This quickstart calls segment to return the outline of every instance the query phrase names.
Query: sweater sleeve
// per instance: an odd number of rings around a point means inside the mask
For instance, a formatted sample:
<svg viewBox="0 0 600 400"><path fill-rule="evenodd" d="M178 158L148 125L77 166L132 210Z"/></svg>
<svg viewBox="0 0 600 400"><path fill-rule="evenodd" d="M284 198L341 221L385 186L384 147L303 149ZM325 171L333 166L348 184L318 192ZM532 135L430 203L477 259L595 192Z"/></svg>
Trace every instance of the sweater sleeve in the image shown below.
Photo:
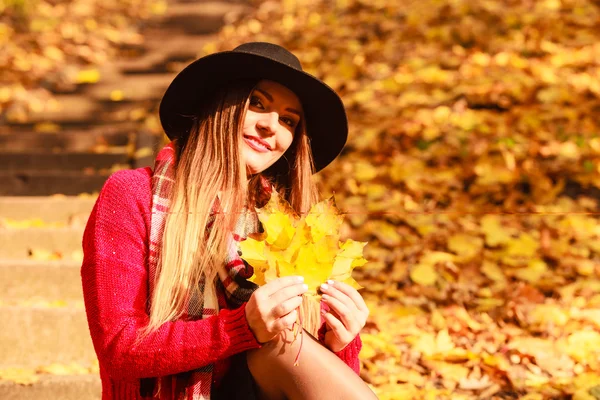
<svg viewBox="0 0 600 400"><path fill-rule="evenodd" d="M140 331L150 320L146 310L148 295L148 272L147 267L151 193L149 177L139 170L129 170L116 172L106 182L91 213L83 237L84 258L81 270L85 306L92 340L99 360L113 378L138 378L164 376L195 369L246 350L261 347L249 328L245 315L245 304L234 310L221 310L219 314L202 320L167 322L156 331L142 339L137 338Z"/></svg>

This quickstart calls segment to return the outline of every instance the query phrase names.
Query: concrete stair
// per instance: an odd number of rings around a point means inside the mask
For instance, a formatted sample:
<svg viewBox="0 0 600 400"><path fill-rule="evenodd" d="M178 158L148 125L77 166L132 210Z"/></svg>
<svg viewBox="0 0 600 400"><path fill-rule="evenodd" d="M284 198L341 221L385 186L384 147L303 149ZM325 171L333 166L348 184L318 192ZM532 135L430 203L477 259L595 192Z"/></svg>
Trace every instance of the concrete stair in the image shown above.
<svg viewBox="0 0 600 400"><path fill-rule="evenodd" d="M82 295L80 273L81 261L75 260L42 261L25 259L11 260L3 259L0 263L0 293L2 293L2 301L7 304L18 304L27 301L34 303L52 300L73 304L80 303L82 299Z"/></svg>
<svg viewBox="0 0 600 400"><path fill-rule="evenodd" d="M95 202L95 197L70 197L62 196L28 197L6 197L0 197L0 218L16 220L39 219L47 223L54 223L63 224L66 226L83 226L87 220L87 218L92 209Z"/></svg>
<svg viewBox="0 0 600 400"><path fill-rule="evenodd" d="M100 380L97 371L97 360L90 338L84 309L80 275L82 231L95 201L93 197L48 196L44 197L0 197L0 293L0 320L4 328L0 330L0 376L6 371L20 369L28 376L36 378L38 382L28 385L21 385L9 380L0 380L0 399L73 399L89 400L101 398ZM57 375L35 372L52 365L79 366L78 374ZM32 250L63 257L57 260L31 259Z"/></svg>
<svg viewBox="0 0 600 400"><path fill-rule="evenodd" d="M57 194L76 195L83 193L94 193L99 191L110 173L120 169L152 166L155 154L162 140L160 136L127 123L114 123L110 126L96 126L87 130L79 127L67 128L58 132L47 133L21 127L12 132L0 133L0 181L0 196L40 196Z"/></svg>
<svg viewBox="0 0 600 400"><path fill-rule="evenodd" d="M196 3L175 3L171 5L163 19L163 24L168 27L173 31L178 31L193 35L199 35L213 33L219 30L223 25L228 14L242 14L248 7L242 3L229 3L221 1L205 1L200 4Z"/></svg>
<svg viewBox="0 0 600 400"><path fill-rule="evenodd" d="M0 258L11 260L27 258L37 250L51 253L55 252L63 256L69 257L70 253L75 252L80 248L83 231L83 227L59 227L57 228L40 228L18 229L9 229L0 231L0 242L4 244L0 250Z"/></svg>
<svg viewBox="0 0 600 400"><path fill-rule="evenodd" d="M204 45L215 40L218 36L214 33L201 35L191 35L178 33L174 33L166 37L158 37L158 29L155 37L150 36L145 43L144 52L140 57L116 61L115 65L124 74L130 75L135 74L144 74L167 73L173 74L185 66L184 65L178 66L179 63L186 63L196 58L201 52Z"/></svg>
<svg viewBox="0 0 600 400"><path fill-rule="evenodd" d="M62 376L55 376L51 375L41 376L38 382L30 386L17 385L6 381L0 381L0 398L3 400L63 400L97 400L101 399L101 386L99 378L93 373L88 375Z"/></svg>
<svg viewBox="0 0 600 400"><path fill-rule="evenodd" d="M130 131L125 125L120 129L108 128L97 129L73 129L65 131L41 133L33 131L30 129L13 129L5 134L0 134L0 149L9 149L13 152L33 152L43 150L57 152L93 152L104 149L127 146L130 140L130 134L135 132L134 128Z"/></svg>

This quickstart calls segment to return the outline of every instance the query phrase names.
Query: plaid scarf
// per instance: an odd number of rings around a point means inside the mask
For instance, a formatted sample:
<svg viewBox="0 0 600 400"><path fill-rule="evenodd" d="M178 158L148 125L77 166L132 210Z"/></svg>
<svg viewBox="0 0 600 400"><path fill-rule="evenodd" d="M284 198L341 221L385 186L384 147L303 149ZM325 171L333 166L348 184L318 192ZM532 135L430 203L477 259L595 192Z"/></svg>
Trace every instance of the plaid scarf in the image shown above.
<svg viewBox="0 0 600 400"><path fill-rule="evenodd" d="M219 307L228 306L235 308L247 301L257 286L246 280L254 274L252 267L244 263L238 254L238 242L245 239L249 233L258 232L258 219L254 213L242 212L229 239L228 250L225 264L219 269L214 281L207 285L205 276L201 279L199 287L189 293L186 311L182 318L190 320L206 318L218 314ZM152 181L152 210L150 234L149 263L149 299L153 293L156 275L160 261L163 234L167 213L169 209L169 194L174 184L176 152L172 141L157 154ZM213 365L211 364L196 370L160 378L160 399L185 400L199 400L210 399ZM213 206L206 230L210 230L215 219L214 215L219 209L218 199ZM151 387L155 386L153 381Z"/></svg>

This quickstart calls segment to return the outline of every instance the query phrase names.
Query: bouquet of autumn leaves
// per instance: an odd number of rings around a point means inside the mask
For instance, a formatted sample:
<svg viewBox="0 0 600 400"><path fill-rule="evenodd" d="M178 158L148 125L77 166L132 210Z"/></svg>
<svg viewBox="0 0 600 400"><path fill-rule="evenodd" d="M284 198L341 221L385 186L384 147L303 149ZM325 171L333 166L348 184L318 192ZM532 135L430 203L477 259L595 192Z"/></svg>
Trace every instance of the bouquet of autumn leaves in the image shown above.
<svg viewBox="0 0 600 400"><path fill-rule="evenodd" d="M299 311L299 333L303 328L316 337L320 324L320 296L317 291L320 285L330 279L346 283L358 289L362 288L351 276L354 268L364 265L367 261L362 254L366 242L358 242L350 239L340 242L340 229L344 216L336 206L333 197L315 204L305 216L300 217L291 207L288 202L273 191L269 202L263 207L256 210L264 229L263 233L250 236L239 244L243 259L254 268L254 275L249 279L260 286L280 277L298 275L302 276L309 289L304 295L302 306Z"/></svg>

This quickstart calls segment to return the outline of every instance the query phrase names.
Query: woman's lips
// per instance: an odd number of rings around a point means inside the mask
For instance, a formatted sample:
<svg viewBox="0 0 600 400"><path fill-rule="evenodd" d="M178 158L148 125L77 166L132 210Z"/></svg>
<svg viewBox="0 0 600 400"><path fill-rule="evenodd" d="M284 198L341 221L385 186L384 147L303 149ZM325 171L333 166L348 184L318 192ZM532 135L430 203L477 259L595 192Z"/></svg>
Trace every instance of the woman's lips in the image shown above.
<svg viewBox="0 0 600 400"><path fill-rule="evenodd" d="M244 135L244 140L250 147L259 152L267 152L271 151L271 149L270 145L263 140L257 137L252 136L248 136Z"/></svg>

